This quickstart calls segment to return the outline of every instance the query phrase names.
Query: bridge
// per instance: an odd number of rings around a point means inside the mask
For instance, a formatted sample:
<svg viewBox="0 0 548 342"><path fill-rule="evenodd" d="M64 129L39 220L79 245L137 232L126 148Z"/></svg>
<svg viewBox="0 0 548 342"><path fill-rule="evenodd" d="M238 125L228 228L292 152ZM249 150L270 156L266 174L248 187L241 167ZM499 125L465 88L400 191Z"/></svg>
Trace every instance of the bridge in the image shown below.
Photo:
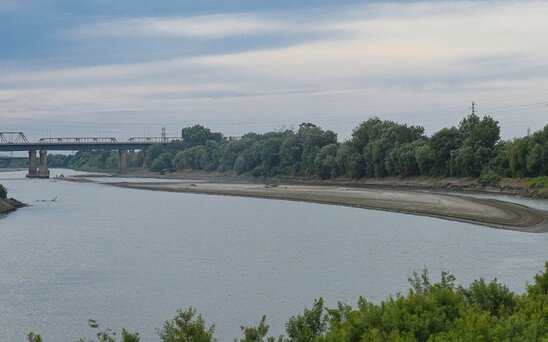
<svg viewBox="0 0 548 342"><path fill-rule="evenodd" d="M143 151L143 167L147 167L147 149L154 144L167 144L173 141L181 140L181 138L175 137L167 137L164 132L161 137L133 137L124 142L119 142L115 137L73 137L51 138L42 138L35 142L29 142L22 132L0 132L0 152L28 151L29 161L28 178L49 178L49 171L47 163L47 151L68 151L91 150L118 150L118 168L120 173L126 171L127 167L127 154L128 150L138 150ZM37 165L37 151L39 151L39 160Z"/></svg>

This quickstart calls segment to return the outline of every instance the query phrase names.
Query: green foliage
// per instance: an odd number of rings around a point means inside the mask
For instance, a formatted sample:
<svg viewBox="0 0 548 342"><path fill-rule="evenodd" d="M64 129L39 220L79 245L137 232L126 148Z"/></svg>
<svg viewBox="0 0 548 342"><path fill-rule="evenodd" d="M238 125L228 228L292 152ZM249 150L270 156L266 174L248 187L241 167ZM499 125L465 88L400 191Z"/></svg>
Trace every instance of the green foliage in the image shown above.
<svg viewBox="0 0 548 342"><path fill-rule="evenodd" d="M548 124L543 129L534 133L530 136L515 139L508 148L508 154L507 158L511 175L515 177L527 177L548 176Z"/></svg>
<svg viewBox="0 0 548 342"><path fill-rule="evenodd" d="M542 176L544 177L539 177L527 180L526 182L526 186L528 187L537 188L548 188L548 176Z"/></svg>
<svg viewBox="0 0 548 342"><path fill-rule="evenodd" d="M497 123L491 116L486 116L481 119L473 113L461 120L458 130L459 139L462 143L459 147L451 151L451 175L462 176L479 176L484 166L488 164L492 158L495 145L500 138L500 128Z"/></svg>
<svg viewBox="0 0 548 342"><path fill-rule="evenodd" d="M7 191L5 187L1 184L0 185L0 199L6 199L7 197Z"/></svg>
<svg viewBox="0 0 548 342"><path fill-rule="evenodd" d="M458 127L443 128L429 137L425 136L423 127L406 125L373 117L361 123L354 129L350 140L340 144L335 133L310 123L302 123L297 130L267 132L263 134L247 133L239 139L228 139L218 132L213 132L208 128L198 125L181 129L182 141L151 145L147 152L149 168L156 172L169 168L217 171L264 178L278 176L301 177L327 179L342 177L354 178L396 176L405 177L417 175L471 177L479 177L478 182L482 185L497 185L499 177L536 177L548 175L548 124L543 129L529 136L509 141L500 141L500 126L491 116L479 117L474 112L462 119ZM117 153L109 151L81 151L72 156L50 155L50 166L55 167L66 167L89 170L117 170ZM136 167L142 165L143 153L129 152L127 166Z"/></svg>
<svg viewBox="0 0 548 342"><path fill-rule="evenodd" d="M415 272L408 278L412 288L405 294L397 294L378 304L371 303L360 297L355 308L347 304L339 303L332 309L324 307L322 297L315 301L311 309L304 309L303 314L289 318L286 324L286 336L267 337L269 329L264 315L256 327L241 326L243 337L240 342L277 342L397 341L548 341L548 261L543 271L536 275L532 284L528 285L523 295L517 295L495 280L488 283L481 279L474 281L469 287L455 286L455 277L443 271L440 280L433 283L425 269L420 273ZM179 310L173 319L165 322L162 329L157 330L163 342L204 342L215 341L213 326L207 328L204 319L191 307L185 311ZM97 337L99 342L115 342L115 335L110 329L102 330L94 320L90 320L90 327L99 330ZM122 330L122 342L139 342L139 335ZM41 336L29 332L28 342L42 342ZM91 342L81 339L77 342Z"/></svg>
<svg viewBox="0 0 548 342"><path fill-rule="evenodd" d="M313 341L315 338L323 336L326 330L327 324L327 318L322 298L320 298L314 302L312 309L305 308L303 314L290 318L286 325L286 331L290 341L301 342Z"/></svg>
<svg viewBox="0 0 548 342"><path fill-rule="evenodd" d="M200 125L195 125L195 126L183 128L181 134L183 144L182 147L187 148L198 146L204 146L208 141L219 142L223 139L223 135L217 132L213 132L208 128L204 127Z"/></svg>
<svg viewBox="0 0 548 342"><path fill-rule="evenodd" d="M482 311L487 311L493 315L498 315L505 312L512 312L515 308L517 304L517 296L509 290L507 286L497 283L496 279L487 284L482 277L480 279L473 282L468 289L461 288L461 290L467 303L471 305L475 305Z"/></svg>
<svg viewBox="0 0 548 342"><path fill-rule="evenodd" d="M96 334L98 342L116 342L115 334L110 328L102 329L99 325L96 320L89 319L88 323L91 329L99 330ZM140 342L140 338L138 333L132 333L125 329L122 329L122 338L121 342ZM82 338L75 342L94 342L91 340L87 340Z"/></svg>
<svg viewBox="0 0 548 342"><path fill-rule="evenodd" d="M163 342L205 342L216 341L213 336L214 330L214 326L207 328L204 320L201 315L196 315L196 310L189 306L189 309L185 311L179 310L174 318L164 323L163 328L158 330L158 334Z"/></svg>
<svg viewBox="0 0 548 342"><path fill-rule="evenodd" d="M38 335L32 332L28 332L30 333L27 335L28 342L41 342L43 341L40 335Z"/></svg>
<svg viewBox="0 0 548 342"><path fill-rule="evenodd" d="M483 186L494 186L496 185L500 182L501 178L499 174L492 169L488 167L487 167L482 170L482 171L478 179L478 183Z"/></svg>
<svg viewBox="0 0 548 342"><path fill-rule="evenodd" d="M241 330L242 330L244 334L244 338L239 340L241 342L276 342L276 339L273 337L266 337L268 333L269 327L266 323L266 316L263 315L260 321L258 326L252 327L241 326ZM282 342L284 341L282 336L280 336L277 341Z"/></svg>

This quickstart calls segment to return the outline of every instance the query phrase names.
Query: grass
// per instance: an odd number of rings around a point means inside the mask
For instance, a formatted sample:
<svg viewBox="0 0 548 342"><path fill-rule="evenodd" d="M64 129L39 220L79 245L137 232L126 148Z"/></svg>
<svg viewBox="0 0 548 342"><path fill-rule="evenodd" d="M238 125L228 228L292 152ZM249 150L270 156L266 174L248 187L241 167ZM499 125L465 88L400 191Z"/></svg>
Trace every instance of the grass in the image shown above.
<svg viewBox="0 0 548 342"><path fill-rule="evenodd" d="M541 188L548 189L548 176L541 176L543 177L538 177L527 180L525 184L527 188Z"/></svg>

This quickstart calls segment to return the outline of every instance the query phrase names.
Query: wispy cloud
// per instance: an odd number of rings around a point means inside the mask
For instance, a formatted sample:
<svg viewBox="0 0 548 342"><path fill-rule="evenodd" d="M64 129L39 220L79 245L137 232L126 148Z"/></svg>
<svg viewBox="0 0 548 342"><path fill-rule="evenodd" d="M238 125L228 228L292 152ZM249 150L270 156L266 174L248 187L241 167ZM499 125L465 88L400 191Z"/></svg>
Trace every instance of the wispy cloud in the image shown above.
<svg viewBox="0 0 548 342"><path fill-rule="evenodd" d="M262 15L241 13L239 14L222 14L185 17L147 17L107 20L79 27L71 31L70 35L74 37L95 37L99 36L122 37L149 37L160 36L217 39L235 36L255 36L267 34L303 30L304 26L289 22L275 19Z"/></svg>
<svg viewBox="0 0 548 342"><path fill-rule="evenodd" d="M0 73L0 98L4 115L75 118L93 113L102 118L118 111L136 121L150 121L151 112L167 121L190 123L198 117L209 117L211 122L247 122L252 118L266 122L300 120L314 121L327 126L339 124L343 117L348 129L368 115L385 115L391 119L431 125L430 129L457 123L469 101L503 97L485 110L503 108L506 95L548 89L548 46L546 42L548 3L435 2L420 3L358 6L336 10L328 15L316 16L317 12L298 12L220 14L189 17L154 17L104 20L68 30L73 40L91 44L106 37L122 42L128 37L141 41L136 54L160 37L206 40L209 44L240 39L241 49L212 53L208 51L187 57L178 56L141 63L130 60L124 63L81 67L26 71L11 69ZM302 41L267 47L246 44L247 39L256 40L272 36L284 38L302 31L315 34ZM512 112L501 112L497 119L515 125ZM540 110L527 112L538 125L545 121ZM454 114L452 121L438 113L443 112Z"/></svg>

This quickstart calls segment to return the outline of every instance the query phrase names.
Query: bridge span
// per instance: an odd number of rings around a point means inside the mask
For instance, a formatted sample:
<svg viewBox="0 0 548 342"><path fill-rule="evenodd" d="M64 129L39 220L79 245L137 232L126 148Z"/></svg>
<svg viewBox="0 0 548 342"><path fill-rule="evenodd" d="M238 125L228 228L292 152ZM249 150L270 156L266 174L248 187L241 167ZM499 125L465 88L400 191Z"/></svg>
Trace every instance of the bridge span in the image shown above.
<svg viewBox="0 0 548 342"><path fill-rule="evenodd" d="M143 151L143 167L147 167L147 149L154 144L167 144L173 141L180 140L182 138L165 136L159 137L134 137L125 142L119 142L116 138L110 137L84 137L62 138L42 138L34 143L29 141L22 132L0 132L0 152L28 151L29 160L28 178L49 178L49 171L47 163L47 151L69 151L92 150L118 150L118 169L120 173L125 172L127 168L127 154L128 150L138 150ZM39 151L39 159L37 162L37 151Z"/></svg>

